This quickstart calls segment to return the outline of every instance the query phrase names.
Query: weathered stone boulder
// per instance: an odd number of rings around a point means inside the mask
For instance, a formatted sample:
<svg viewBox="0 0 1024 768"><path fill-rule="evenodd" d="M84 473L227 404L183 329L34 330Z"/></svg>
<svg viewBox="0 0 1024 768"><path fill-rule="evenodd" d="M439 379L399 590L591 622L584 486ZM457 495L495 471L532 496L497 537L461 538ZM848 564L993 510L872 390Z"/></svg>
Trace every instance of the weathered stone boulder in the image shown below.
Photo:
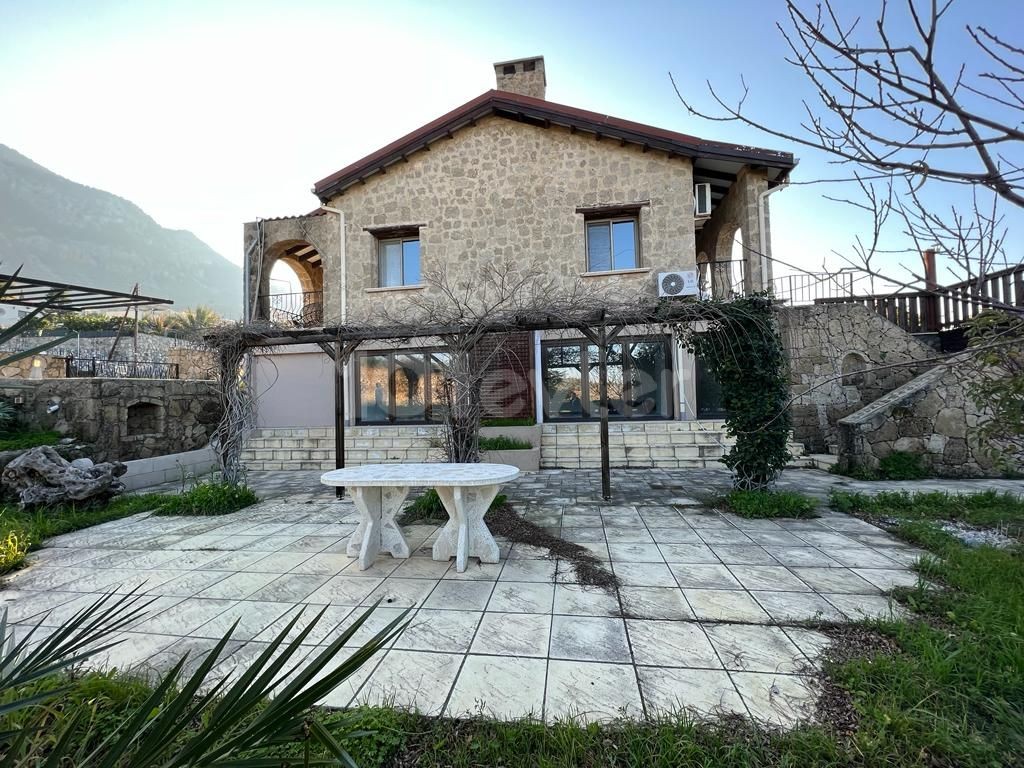
<svg viewBox="0 0 1024 768"><path fill-rule="evenodd" d="M126 465L120 462L110 462L85 466L85 462L78 462L78 466L64 459L53 447L43 446L29 450L8 463L0 476L0 482L6 490L17 495L23 507L51 506L62 503L106 500L122 491L125 487L117 478L126 473Z"/></svg>

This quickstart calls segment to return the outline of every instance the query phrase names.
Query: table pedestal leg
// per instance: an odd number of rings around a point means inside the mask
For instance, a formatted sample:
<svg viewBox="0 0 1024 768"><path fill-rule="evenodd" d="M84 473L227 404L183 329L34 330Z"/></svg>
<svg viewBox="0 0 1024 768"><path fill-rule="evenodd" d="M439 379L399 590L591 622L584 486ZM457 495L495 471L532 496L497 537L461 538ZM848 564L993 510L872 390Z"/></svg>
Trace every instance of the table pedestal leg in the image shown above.
<svg viewBox="0 0 1024 768"><path fill-rule="evenodd" d="M499 548L483 519L484 515L498 492L500 485L470 487L437 487L436 490L450 518L433 547L432 556L434 560L447 560L455 555L457 572L465 572L469 557L478 557L482 563L499 563Z"/></svg>
<svg viewBox="0 0 1024 768"><path fill-rule="evenodd" d="M395 557L406 558L410 556L409 547L394 518L399 511L408 493L408 487L354 487L349 489L361 518L348 543L347 555L358 558L358 570L365 570L371 566L380 551L385 551Z"/></svg>

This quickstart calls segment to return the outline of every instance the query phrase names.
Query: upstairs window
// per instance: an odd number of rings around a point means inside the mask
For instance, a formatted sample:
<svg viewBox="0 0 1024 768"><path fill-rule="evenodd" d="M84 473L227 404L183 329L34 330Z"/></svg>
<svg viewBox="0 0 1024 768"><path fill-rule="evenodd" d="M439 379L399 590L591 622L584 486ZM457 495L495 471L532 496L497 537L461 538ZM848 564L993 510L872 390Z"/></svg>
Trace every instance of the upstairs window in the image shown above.
<svg viewBox="0 0 1024 768"><path fill-rule="evenodd" d="M421 279L420 264L420 243L417 231L415 235L382 239L378 239L378 287L388 287L418 285Z"/></svg>
<svg viewBox="0 0 1024 768"><path fill-rule="evenodd" d="M596 272L634 269L639 266L639 228L636 216L622 217L588 221L586 225L587 271Z"/></svg>

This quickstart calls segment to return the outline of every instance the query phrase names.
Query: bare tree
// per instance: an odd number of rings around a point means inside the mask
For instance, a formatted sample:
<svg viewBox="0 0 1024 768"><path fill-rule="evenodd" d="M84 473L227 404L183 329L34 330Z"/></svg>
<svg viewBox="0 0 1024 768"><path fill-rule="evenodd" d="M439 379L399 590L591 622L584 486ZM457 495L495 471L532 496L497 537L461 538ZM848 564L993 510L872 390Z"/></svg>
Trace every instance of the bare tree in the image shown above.
<svg viewBox="0 0 1024 768"><path fill-rule="evenodd" d="M719 111L713 114L678 95L690 112L705 119L738 122L786 141L820 151L846 170L842 178L815 181L849 182L855 191L849 196L825 196L853 205L872 219L872 233L855 241L851 254L840 254L845 261L869 275L899 287L920 288L925 274L904 264L905 272L886 273L875 256L936 250L948 258L947 268L960 279L977 281L1007 261L1003 248L1006 232L1000 204L1024 209L1024 48L980 24L966 24L959 39L951 41L947 22L954 0L906 0L897 8L882 0L873 24L848 15L846 5L828 0L815 5L787 0L785 20L777 25L790 51L787 60L803 74L815 97L804 101L799 130L787 130L752 116L747 108L749 90L744 80L739 98L727 99L710 81L707 88ZM985 65L972 68L959 53L970 48ZM889 246L887 236L899 245Z"/></svg>

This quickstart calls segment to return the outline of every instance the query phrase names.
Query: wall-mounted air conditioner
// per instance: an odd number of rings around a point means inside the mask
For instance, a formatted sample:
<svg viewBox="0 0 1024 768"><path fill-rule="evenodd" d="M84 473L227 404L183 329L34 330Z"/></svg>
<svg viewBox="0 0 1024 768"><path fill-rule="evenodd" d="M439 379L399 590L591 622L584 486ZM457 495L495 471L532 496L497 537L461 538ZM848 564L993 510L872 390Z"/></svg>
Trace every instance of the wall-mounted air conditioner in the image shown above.
<svg viewBox="0 0 1024 768"><path fill-rule="evenodd" d="M711 187L710 183L698 183L694 185L694 202L695 208L694 213L695 217L707 217L711 215L712 206L711 197Z"/></svg>
<svg viewBox="0 0 1024 768"><path fill-rule="evenodd" d="M685 296L699 295L698 274L696 270L681 271L658 273L658 297Z"/></svg>

